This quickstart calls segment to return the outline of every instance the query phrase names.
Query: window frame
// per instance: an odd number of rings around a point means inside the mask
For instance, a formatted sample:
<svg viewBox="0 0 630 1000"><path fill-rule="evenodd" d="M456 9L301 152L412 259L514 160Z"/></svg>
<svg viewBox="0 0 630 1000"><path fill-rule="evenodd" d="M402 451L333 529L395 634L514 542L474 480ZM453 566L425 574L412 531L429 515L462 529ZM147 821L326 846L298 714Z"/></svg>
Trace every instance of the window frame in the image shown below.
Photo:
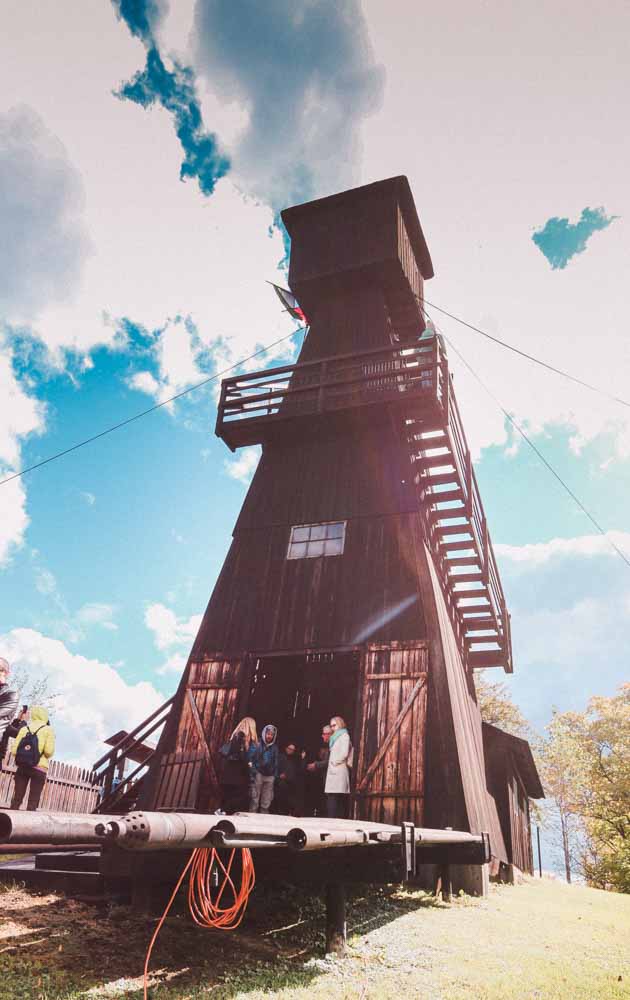
<svg viewBox="0 0 630 1000"><path fill-rule="evenodd" d="M346 520L331 521L292 525L290 531L286 554L286 560L294 561L302 559L310 559L340 556L344 554L347 524ZM327 543L340 543L340 551L326 551ZM295 555L295 549L304 546L304 551ZM333 534L328 532L329 528L340 529ZM313 537L312 529L318 529L318 535ZM299 538L295 538L295 532L300 532ZM308 551L313 548L316 551Z"/></svg>

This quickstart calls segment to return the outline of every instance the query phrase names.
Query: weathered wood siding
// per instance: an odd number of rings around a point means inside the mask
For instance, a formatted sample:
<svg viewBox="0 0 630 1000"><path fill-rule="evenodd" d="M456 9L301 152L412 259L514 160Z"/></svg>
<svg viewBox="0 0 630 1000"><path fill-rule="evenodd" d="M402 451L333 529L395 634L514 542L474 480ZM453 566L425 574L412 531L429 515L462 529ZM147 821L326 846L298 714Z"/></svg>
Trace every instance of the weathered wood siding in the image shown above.
<svg viewBox="0 0 630 1000"><path fill-rule="evenodd" d="M523 871L533 873L533 860L529 800L516 757L512 749L515 738L493 726L483 725L483 735L487 783L496 804L506 847L506 859Z"/></svg>
<svg viewBox="0 0 630 1000"><path fill-rule="evenodd" d="M362 686L355 751L354 816L379 822L398 823L408 820L422 826L424 815L424 790L428 663L428 645L424 643L370 644L364 652L362 667Z"/></svg>
<svg viewBox="0 0 630 1000"><path fill-rule="evenodd" d="M195 660L218 649L234 654L248 650L266 651L318 647L337 647L363 640L359 636L376 641L422 639L426 633L420 601L413 602L365 636L365 629L373 622L418 593L418 556L422 541L422 528L412 490L409 470L392 428L379 427L370 432L348 432L331 439L313 439L300 444L274 445L265 449L236 526L234 539L207 609L192 653ZM316 559L286 560L291 525L343 520L347 522L344 555Z"/></svg>
<svg viewBox="0 0 630 1000"><path fill-rule="evenodd" d="M246 664L243 659L209 655L189 663L179 688L167 723L159 741L157 752L139 802L139 807L170 810L199 808L213 810L220 805L220 776L217 772L219 750L228 738L236 722L236 713L246 680Z"/></svg>
<svg viewBox="0 0 630 1000"><path fill-rule="evenodd" d="M477 833L489 833L492 855L499 860L508 861L504 837L495 801L487 787L481 716L475 698L473 679L465 670L433 563L427 551L427 563L436 617L431 615L428 634L438 640L431 646L435 653L431 663L433 701L428 736L429 752L432 756L430 777L432 825L447 825ZM454 772L458 775L457 786L449 787L450 775ZM445 720L449 720L442 732L435 731Z"/></svg>

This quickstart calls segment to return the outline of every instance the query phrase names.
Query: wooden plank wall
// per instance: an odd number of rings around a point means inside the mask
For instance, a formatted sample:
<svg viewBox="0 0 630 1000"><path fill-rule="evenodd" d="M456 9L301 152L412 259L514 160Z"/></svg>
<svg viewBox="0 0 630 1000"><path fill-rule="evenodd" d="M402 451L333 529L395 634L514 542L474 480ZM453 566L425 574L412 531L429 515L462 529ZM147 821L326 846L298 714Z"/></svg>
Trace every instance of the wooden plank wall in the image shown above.
<svg viewBox="0 0 630 1000"><path fill-rule="evenodd" d="M400 823L405 819L422 826L424 815L425 736L426 730L428 645L424 643L407 644L395 643L386 645L371 644L364 653L362 668L362 695L359 708L355 792L355 817L377 822Z"/></svg>
<svg viewBox="0 0 630 1000"><path fill-rule="evenodd" d="M466 674L432 559L427 551L426 555L437 614L442 651L441 662L436 658L431 665L432 672L444 671L445 684L434 690L444 703L448 697L448 704L442 705L442 712L452 718L453 738L448 753L454 757L461 780L468 828L473 833L487 832L490 836L492 856L499 860L508 862L506 846L495 801L488 790L486 777L481 716L475 699L473 681ZM441 793L448 799L450 791L445 787ZM439 794L436 787L433 794Z"/></svg>
<svg viewBox="0 0 630 1000"><path fill-rule="evenodd" d="M525 872L533 873L533 862L530 819L529 799L521 777L517 759L510 745L514 741L511 736L495 727L484 724L483 731L487 783L495 801L505 841L507 860Z"/></svg>
<svg viewBox="0 0 630 1000"><path fill-rule="evenodd" d="M512 755L510 755L510 765L511 779L508 784L509 792L510 821L511 829L511 860L521 871L532 873L532 856L531 833L528 798L521 781Z"/></svg>
<svg viewBox="0 0 630 1000"><path fill-rule="evenodd" d="M376 641L420 639L425 635L423 612L418 598L414 550L422 540L417 515L348 519L344 556L318 559L286 560L290 524L238 535L232 545L193 648L194 659L213 649L274 651L316 648L336 648L361 642L370 623L375 623L371 638ZM388 620L387 613L398 607L399 611Z"/></svg>
<svg viewBox="0 0 630 1000"><path fill-rule="evenodd" d="M236 710L245 685L245 662L240 658L206 656L190 662L178 690L168 723L161 736L145 787L141 791L138 807L170 810L215 809L219 804L218 771L220 766L217 755L222 744L226 742L236 722Z"/></svg>
<svg viewBox="0 0 630 1000"><path fill-rule="evenodd" d="M40 810L71 813L88 813L94 810L98 801L100 788L96 783L96 776L91 770L68 764L53 759L49 765L46 781L39 806ZM15 765L11 756L7 756L0 767L0 808L9 808L14 788ZM26 809L27 797L26 795L21 809Z"/></svg>

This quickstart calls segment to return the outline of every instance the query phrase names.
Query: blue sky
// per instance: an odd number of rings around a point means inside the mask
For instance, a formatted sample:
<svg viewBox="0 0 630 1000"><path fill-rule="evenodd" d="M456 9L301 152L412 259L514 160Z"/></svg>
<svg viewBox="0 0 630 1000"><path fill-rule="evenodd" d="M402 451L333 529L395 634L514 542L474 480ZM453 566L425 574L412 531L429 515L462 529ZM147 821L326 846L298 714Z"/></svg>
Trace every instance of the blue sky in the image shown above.
<svg viewBox="0 0 630 1000"><path fill-rule="evenodd" d="M287 2L214 4L206 0L67 3L57 10L25 0L6 17L0 77L0 195L8 237L0 250L0 470L8 475L202 380L294 330L264 279L283 281L284 235L274 223L280 207L402 172L409 177L437 271L426 298L521 348L627 399L630 366L625 295L628 253L627 128L618 94L628 91L628 68L620 40L628 35L628 10L615 2L605 14L579 9L567 25L563 3L552 1L544 15L499 4L456 3L458 35L452 33L454 10L429 12L404 3L394 24L384 0ZM174 688L223 559L257 454L253 449L234 456L214 436L216 389L212 384L75 453L0 488L0 654L50 679L59 699L60 756L90 760L96 740L140 719ZM457 390L512 614L515 664L509 688L536 725L543 726L553 708L580 708L593 693L611 693L628 675L630 572L524 444L514 438L500 411L456 357L452 357ZM620 546L630 553L630 410L540 370L434 312L438 324ZM291 358L296 342L287 340L254 365Z"/></svg>

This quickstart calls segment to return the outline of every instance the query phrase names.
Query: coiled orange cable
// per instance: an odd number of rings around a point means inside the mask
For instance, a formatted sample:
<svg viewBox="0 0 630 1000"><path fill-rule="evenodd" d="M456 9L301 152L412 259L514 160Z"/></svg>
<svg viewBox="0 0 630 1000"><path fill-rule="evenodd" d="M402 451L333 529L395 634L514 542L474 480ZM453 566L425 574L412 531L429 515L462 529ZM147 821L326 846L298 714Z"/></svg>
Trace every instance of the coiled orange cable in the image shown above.
<svg viewBox="0 0 630 1000"><path fill-rule="evenodd" d="M148 966L155 942L187 873L190 869L188 904L192 918L200 926L225 930L235 929L242 921L250 896L255 884L255 873L252 855L249 849L241 849L242 870L240 886L237 890L231 871L237 849L232 849L226 865L215 848L198 848L193 851L182 872L153 934L147 950L144 968L144 1000L148 1000ZM223 881L213 902L211 884L212 871L215 865L223 874ZM221 901L227 886L234 901L225 906L221 906Z"/></svg>

